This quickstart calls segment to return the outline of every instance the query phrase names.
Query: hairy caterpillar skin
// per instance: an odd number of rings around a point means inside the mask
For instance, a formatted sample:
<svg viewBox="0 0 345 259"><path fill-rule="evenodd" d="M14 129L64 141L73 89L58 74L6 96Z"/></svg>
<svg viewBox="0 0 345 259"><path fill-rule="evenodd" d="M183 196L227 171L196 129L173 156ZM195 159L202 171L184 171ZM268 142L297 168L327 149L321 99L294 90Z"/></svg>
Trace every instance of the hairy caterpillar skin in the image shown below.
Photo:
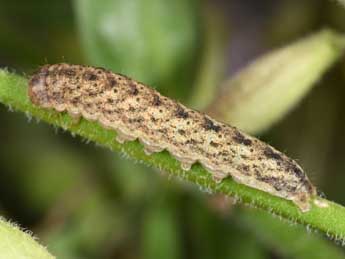
<svg viewBox="0 0 345 259"><path fill-rule="evenodd" d="M221 180L226 177L231 176L235 181L249 186L292 201L304 212L310 210L310 199L316 195L316 190L306 175L297 163L285 155L257 139L243 133L234 127L217 121L200 112L192 110L175 101L161 95L155 90L122 75L116 74L105 69L78 65L63 64L45 65L32 76L29 82L29 97L34 104L44 108L52 108L59 112L66 111L73 117L77 119L82 117L88 120L99 122L105 128L115 130L117 134L117 141L122 142L138 139L144 146L147 154L167 150L180 162L183 169L188 171L194 163L199 162L212 173L215 180Z"/></svg>

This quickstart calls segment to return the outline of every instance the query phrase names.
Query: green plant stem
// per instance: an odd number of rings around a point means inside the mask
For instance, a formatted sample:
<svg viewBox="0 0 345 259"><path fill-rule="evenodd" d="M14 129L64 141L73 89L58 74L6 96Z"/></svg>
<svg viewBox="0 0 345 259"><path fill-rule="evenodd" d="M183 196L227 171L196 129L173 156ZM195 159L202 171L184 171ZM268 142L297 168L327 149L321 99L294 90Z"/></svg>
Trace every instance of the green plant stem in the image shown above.
<svg viewBox="0 0 345 259"><path fill-rule="evenodd" d="M141 144L137 141L128 142L121 144L115 141L116 132L102 128L99 124L92 122L82 120L77 124L73 123L73 119L65 113L60 113L39 108L32 105L27 94L27 80L20 76L3 71L0 71L0 101L15 110L22 111L29 115L45 121L55 126L61 127L67 130L73 134L77 134L87 139L95 142L109 148L114 151L120 152L131 158L170 173L170 174L191 182L198 185L204 190L215 193L222 193L237 198L239 202L257 207L287 219L293 222L297 222L325 233L334 238L343 240L345 236L345 208L331 201L323 200L324 202L328 203L328 207L322 208L312 205L312 209L308 212L302 213L292 202L246 186L235 182L230 178L223 180L220 184L213 181L211 174L204 169L201 165L195 164L190 171L186 171L182 170L179 162L172 157L169 153L165 151L148 156L145 153Z"/></svg>
<svg viewBox="0 0 345 259"><path fill-rule="evenodd" d="M265 212L246 208L247 209L240 209L235 211L235 220L256 236L258 240L275 251L287 258L319 259L328 258L337 259L344 258L345 256L341 248L336 246L316 233L313 235L305 232L304 228L300 225L287 224L277 218L273 218Z"/></svg>

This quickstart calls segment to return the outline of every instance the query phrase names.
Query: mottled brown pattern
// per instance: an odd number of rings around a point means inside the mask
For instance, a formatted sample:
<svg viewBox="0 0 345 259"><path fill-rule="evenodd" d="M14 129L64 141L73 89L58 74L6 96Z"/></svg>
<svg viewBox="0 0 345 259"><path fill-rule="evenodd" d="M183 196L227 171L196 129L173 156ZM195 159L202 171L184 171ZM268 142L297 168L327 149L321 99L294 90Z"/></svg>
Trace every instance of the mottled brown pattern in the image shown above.
<svg viewBox="0 0 345 259"><path fill-rule="evenodd" d="M199 162L212 173L216 180L221 180L226 177L231 176L235 181L249 186L292 201L304 212L310 209L310 198L316 195L315 189L297 163L268 145L228 125L214 120L205 114L190 109L175 101L161 95L156 91L140 83L102 68L97 68L77 65L61 64L44 66L32 76L29 85L29 97L34 104L44 108L52 108L60 112L66 111L76 119L80 117L93 121L97 121L106 128L117 131L117 140L121 142L138 139L145 147L146 154L168 150L177 160L181 161L181 165L184 170L189 170L194 163Z"/></svg>

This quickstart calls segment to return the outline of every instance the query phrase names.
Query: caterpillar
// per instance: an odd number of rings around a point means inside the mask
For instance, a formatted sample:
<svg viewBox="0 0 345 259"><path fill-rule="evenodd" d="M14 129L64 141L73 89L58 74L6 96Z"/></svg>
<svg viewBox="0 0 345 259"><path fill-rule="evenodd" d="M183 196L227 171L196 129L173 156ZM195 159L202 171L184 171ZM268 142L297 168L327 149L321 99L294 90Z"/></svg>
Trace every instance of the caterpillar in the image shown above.
<svg viewBox="0 0 345 259"><path fill-rule="evenodd" d="M28 94L30 99L33 104L46 109L54 109L59 112L67 111L76 121L82 117L90 121L95 121L101 124L104 128L116 131L117 135L116 140L121 143L138 139L143 144L145 152L149 154L166 150L181 163L182 169L188 171L194 163L198 162L211 173L214 179L218 181L230 176L237 182L291 201L303 212L309 211L311 199L316 196L316 190L302 169L296 162L267 144L242 132L236 128L215 120L203 113L188 108L180 103L162 95L154 89L120 74L114 73L104 68L60 63L62 64L45 65L32 75L29 81Z"/></svg>

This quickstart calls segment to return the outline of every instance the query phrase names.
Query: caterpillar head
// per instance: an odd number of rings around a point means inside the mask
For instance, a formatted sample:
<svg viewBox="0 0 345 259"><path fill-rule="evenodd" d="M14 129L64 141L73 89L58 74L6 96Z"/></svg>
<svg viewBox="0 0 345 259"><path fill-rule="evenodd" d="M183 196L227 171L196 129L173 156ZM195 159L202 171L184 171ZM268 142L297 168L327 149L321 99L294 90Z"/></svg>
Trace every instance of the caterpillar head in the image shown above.
<svg viewBox="0 0 345 259"><path fill-rule="evenodd" d="M44 66L32 76L29 81L29 87L28 91L29 97L32 103L36 105L44 107L47 106L48 102L49 102L47 88L46 82L46 78L49 73L48 68L48 66Z"/></svg>

